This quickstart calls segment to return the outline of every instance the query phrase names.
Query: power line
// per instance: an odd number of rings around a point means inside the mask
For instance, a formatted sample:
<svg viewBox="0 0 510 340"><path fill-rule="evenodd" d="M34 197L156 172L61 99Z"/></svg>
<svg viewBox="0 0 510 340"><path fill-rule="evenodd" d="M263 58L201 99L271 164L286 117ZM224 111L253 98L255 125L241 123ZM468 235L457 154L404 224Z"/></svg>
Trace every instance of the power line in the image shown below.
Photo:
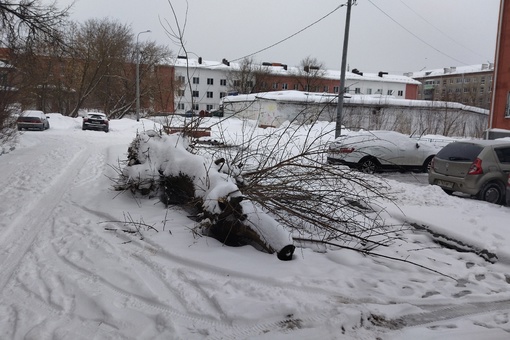
<svg viewBox="0 0 510 340"><path fill-rule="evenodd" d="M370 3L381 12L391 20L407 32L423 43L439 53L463 65L468 65L468 64L456 58L451 56L435 47L421 38L417 35L398 22L388 14L376 5L370 0L367 1Z"/></svg>
<svg viewBox="0 0 510 340"><path fill-rule="evenodd" d="M257 51L247 55L246 56L231 60L233 62L247 58L267 50L280 44L290 39L299 34L323 20L338 10L342 7L346 6L346 4L341 4L331 11L322 17L289 36L277 42Z"/></svg>
<svg viewBox="0 0 510 340"><path fill-rule="evenodd" d="M421 19L432 27L444 36L449 39L455 43L459 46L464 48L472 53L477 55L483 59L486 59L486 56L483 56L477 52L465 46L457 41L453 38L448 35L440 29L434 25L404 2L404 1L400 0L400 2L416 15L421 18Z"/></svg>

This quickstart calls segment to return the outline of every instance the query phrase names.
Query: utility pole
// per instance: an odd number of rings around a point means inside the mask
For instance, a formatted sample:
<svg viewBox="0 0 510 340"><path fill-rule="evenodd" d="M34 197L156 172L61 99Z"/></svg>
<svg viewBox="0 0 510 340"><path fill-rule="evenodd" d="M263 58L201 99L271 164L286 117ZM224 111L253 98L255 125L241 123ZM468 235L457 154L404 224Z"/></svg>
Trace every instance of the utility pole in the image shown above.
<svg viewBox="0 0 510 340"><path fill-rule="evenodd" d="M341 76L338 96L337 109L336 127L335 132L335 138L337 138L341 135L342 115L345 87L345 77L347 60L348 40L349 36L350 18L351 12L352 2L357 0L348 0L347 5L346 21L345 26L344 38L342 58L341 69Z"/></svg>

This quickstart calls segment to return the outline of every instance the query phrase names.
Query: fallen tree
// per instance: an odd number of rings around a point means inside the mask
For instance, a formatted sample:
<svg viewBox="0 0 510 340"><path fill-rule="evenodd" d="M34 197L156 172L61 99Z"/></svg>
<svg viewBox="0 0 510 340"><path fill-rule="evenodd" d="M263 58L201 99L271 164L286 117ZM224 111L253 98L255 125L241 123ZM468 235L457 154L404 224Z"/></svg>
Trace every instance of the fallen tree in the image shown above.
<svg viewBox="0 0 510 340"><path fill-rule="evenodd" d="M212 236L227 245L235 246L250 244L260 250L276 254L280 260L291 260L294 252L294 247L291 233L243 194L240 188L243 181L239 168L229 167L223 159L213 161L209 158L191 153L187 138L180 135L162 135L156 131L150 130L138 134L129 146L127 164L120 172L120 178L115 186L117 190L129 190L133 193L151 197L158 197L167 205L180 205L196 211L197 220L204 235Z"/></svg>

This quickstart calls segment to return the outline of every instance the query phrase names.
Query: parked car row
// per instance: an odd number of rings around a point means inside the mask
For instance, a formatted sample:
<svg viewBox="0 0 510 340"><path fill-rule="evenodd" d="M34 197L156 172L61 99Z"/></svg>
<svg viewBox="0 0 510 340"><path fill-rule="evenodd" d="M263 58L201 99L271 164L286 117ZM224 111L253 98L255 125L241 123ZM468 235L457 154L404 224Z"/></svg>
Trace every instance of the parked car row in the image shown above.
<svg viewBox="0 0 510 340"><path fill-rule="evenodd" d="M333 141L328 148L327 162L331 164L343 164L366 173L373 173L381 171L395 170L400 171L407 170L428 172L428 184L440 186L447 194L460 192L491 203L510 205L510 139L488 140L450 140L444 145L439 146L426 140L417 139L392 131L361 131L355 133L349 132Z"/></svg>
<svg viewBox="0 0 510 340"><path fill-rule="evenodd" d="M17 127L19 131L24 130L35 129L43 131L50 128L49 118L43 111L37 110L24 110L19 116L17 120ZM94 112L90 113L83 117L82 126L82 130L100 130L105 132L109 132L109 120L104 113L98 113Z"/></svg>

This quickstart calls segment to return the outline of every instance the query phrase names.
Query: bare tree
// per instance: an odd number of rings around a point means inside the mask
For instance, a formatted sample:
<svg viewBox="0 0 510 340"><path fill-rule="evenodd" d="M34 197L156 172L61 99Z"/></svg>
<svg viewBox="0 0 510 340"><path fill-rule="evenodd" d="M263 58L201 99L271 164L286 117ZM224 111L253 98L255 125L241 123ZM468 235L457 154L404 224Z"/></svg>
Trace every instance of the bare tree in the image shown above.
<svg viewBox="0 0 510 340"><path fill-rule="evenodd" d="M0 2L0 42L9 49L8 57L3 60L6 65L2 71L2 80L0 98L0 144L3 144L12 138L15 125L15 120L12 113L16 110L14 104L20 99L20 93L15 86L16 82L15 75L15 69L11 62L19 52L17 50L21 48L26 52L32 45L36 45L43 41L56 41L61 38L59 30L66 20L69 7L62 10L57 9L55 3L48 5L44 5L40 0L24 1L26 0L14 1L5 0Z"/></svg>
<svg viewBox="0 0 510 340"><path fill-rule="evenodd" d="M270 69L266 66L255 63L252 57L247 57L238 62L238 67L233 69L227 73L227 80L230 91L234 91L243 94L256 93L262 91L267 90L266 86L267 82L271 75Z"/></svg>
<svg viewBox="0 0 510 340"><path fill-rule="evenodd" d="M321 84L325 73L324 63L315 58L308 56L301 61L296 74L294 74L296 80L299 85L299 90L305 91L318 92L320 91L319 85Z"/></svg>
<svg viewBox="0 0 510 340"><path fill-rule="evenodd" d="M2 33L1 38L4 44L12 48L33 41L40 41L46 37L55 37L59 35L59 29L66 20L70 6L62 10L57 9L56 2L46 5L38 0L22 0L16 1L8 0L0 1L0 29Z"/></svg>
<svg viewBox="0 0 510 340"><path fill-rule="evenodd" d="M104 86L102 91L108 93L108 82L102 82L107 78L111 78L112 75L118 75L120 69L124 68L128 56L130 55L133 38L130 28L126 25L107 19L98 20L92 19L84 23L77 31L76 36L69 38L72 42L71 61L71 66L76 71L75 76L70 79L69 87L75 89L75 100L71 115L77 116L79 109L83 108L89 98L94 91L101 91L100 85ZM98 105L97 98L91 98L91 105Z"/></svg>

